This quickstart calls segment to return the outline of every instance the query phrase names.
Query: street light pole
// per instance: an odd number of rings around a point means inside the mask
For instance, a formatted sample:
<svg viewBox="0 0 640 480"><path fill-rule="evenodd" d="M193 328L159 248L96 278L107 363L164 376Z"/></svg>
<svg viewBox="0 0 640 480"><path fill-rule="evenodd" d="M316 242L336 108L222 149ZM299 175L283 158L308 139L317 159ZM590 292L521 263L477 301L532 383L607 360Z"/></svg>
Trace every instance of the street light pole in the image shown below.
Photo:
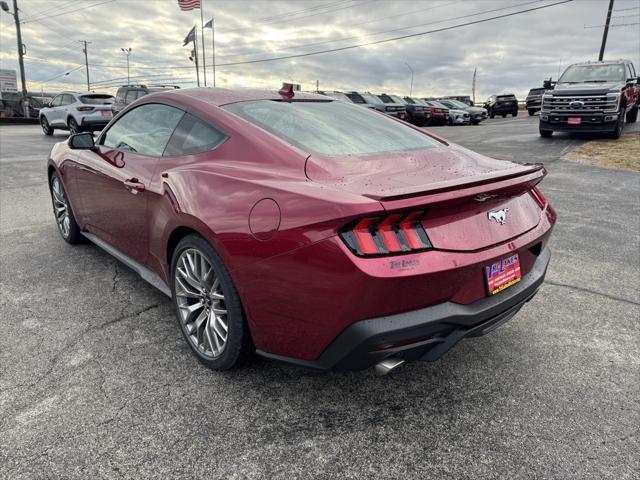
<svg viewBox="0 0 640 480"><path fill-rule="evenodd" d="M13 0L13 12L10 12L8 4L4 1L0 2L0 9L13 15L15 22L17 39L18 55L21 83L23 102L23 113L25 118L29 118L29 106L26 85L24 65L23 57L25 53L25 47L22 42L21 31L19 16L19 10L17 4L17 0Z"/></svg>
<svg viewBox="0 0 640 480"><path fill-rule="evenodd" d="M411 73L411 78L410 91L410 95L408 96L412 97L412 92L414 76L414 71L410 65L406 62L404 62L405 64L409 69Z"/></svg>
<svg viewBox="0 0 640 480"><path fill-rule="evenodd" d="M125 54L127 61L127 85L131 84L130 83L130 76L129 61L129 57L131 53L131 47L130 47L126 49L125 48L121 48L121 51Z"/></svg>

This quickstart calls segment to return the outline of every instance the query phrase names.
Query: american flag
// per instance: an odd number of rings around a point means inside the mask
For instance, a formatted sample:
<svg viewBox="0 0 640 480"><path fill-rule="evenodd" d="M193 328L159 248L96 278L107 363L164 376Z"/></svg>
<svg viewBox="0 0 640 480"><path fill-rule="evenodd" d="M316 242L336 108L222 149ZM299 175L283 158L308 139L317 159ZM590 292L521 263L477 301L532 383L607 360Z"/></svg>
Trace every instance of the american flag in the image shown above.
<svg viewBox="0 0 640 480"><path fill-rule="evenodd" d="M182 11L187 11L201 8L201 4L200 0L178 0L178 2L179 6Z"/></svg>

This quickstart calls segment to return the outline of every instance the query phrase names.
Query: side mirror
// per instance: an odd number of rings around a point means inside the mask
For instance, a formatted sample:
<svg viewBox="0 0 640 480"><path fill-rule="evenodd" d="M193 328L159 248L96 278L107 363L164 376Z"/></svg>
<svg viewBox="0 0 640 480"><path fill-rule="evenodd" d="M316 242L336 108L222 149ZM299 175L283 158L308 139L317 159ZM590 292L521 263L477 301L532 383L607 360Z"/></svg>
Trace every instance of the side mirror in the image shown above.
<svg viewBox="0 0 640 480"><path fill-rule="evenodd" d="M552 79L550 76L549 78L544 80L543 83L543 87L546 89L551 89L552 87Z"/></svg>
<svg viewBox="0 0 640 480"><path fill-rule="evenodd" d="M69 137L68 144L71 149L87 150L91 150L95 148L95 143L94 139L93 134L89 132L74 134Z"/></svg>

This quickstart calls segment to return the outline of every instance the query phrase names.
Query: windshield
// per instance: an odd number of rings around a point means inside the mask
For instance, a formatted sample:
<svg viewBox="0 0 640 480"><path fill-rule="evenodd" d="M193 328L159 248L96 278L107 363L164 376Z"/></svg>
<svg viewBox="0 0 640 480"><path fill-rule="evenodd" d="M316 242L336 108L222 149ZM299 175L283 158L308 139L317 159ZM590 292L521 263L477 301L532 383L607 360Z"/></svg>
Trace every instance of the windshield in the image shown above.
<svg viewBox="0 0 640 480"><path fill-rule="evenodd" d="M462 109L466 109L470 107L466 104L457 100L449 99L450 100L442 101L442 103L453 108Z"/></svg>
<svg viewBox="0 0 640 480"><path fill-rule="evenodd" d="M354 92L353 93L349 93L345 94L353 103L360 104L364 104L366 103L365 99L359 94Z"/></svg>
<svg viewBox="0 0 640 480"><path fill-rule="evenodd" d="M376 112L343 102L336 101L322 102L289 102L266 100L239 102L222 107L285 141L307 152L327 156L365 155L433 148L441 145L426 135Z"/></svg>
<svg viewBox="0 0 640 480"><path fill-rule="evenodd" d="M544 93L546 89L542 88L535 88L537 89L532 89L530 90L528 95L540 95Z"/></svg>
<svg viewBox="0 0 640 480"><path fill-rule="evenodd" d="M558 83L572 83L595 82L625 81L625 70L623 64L595 64L593 65L576 65L568 67L558 81Z"/></svg>
<svg viewBox="0 0 640 480"><path fill-rule="evenodd" d="M383 104L382 100L381 100L377 97L371 94L366 94L361 94L361 96L365 99L367 103L374 104Z"/></svg>

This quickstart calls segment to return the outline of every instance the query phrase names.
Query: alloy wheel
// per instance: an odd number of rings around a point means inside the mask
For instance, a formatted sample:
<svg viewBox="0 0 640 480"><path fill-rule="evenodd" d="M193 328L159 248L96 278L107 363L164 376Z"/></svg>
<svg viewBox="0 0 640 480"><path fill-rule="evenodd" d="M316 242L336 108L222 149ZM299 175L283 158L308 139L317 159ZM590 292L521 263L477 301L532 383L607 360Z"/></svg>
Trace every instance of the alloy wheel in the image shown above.
<svg viewBox="0 0 640 480"><path fill-rule="evenodd" d="M181 253L175 268L174 285L177 304L182 327L193 347L205 358L212 359L220 356L223 352L227 343L228 335L228 314L225 302L225 298L220 281L208 259L201 251L195 248L188 248Z"/></svg>
<svg viewBox="0 0 640 480"><path fill-rule="evenodd" d="M69 121L69 130L71 135L79 133L78 125L77 125L76 121L72 118L70 118Z"/></svg>
<svg viewBox="0 0 640 480"><path fill-rule="evenodd" d="M54 212L57 224L63 237L68 238L70 231L70 224L69 209L64 189L60 181L57 177L53 177L51 186L53 202Z"/></svg>
<svg viewBox="0 0 640 480"><path fill-rule="evenodd" d="M45 117L43 116L42 115L41 122L41 126L45 134L48 134L49 130L49 126L47 121Z"/></svg>

